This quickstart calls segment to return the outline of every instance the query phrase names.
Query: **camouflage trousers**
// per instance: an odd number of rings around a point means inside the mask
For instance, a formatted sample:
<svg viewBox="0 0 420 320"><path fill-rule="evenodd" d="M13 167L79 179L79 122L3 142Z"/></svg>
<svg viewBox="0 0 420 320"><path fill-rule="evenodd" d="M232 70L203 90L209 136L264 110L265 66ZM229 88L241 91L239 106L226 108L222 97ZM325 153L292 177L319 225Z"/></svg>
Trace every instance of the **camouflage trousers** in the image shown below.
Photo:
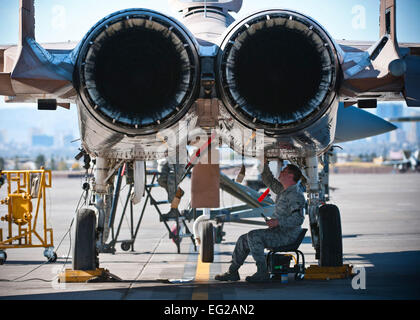
<svg viewBox="0 0 420 320"><path fill-rule="evenodd" d="M296 239L296 237L292 237L286 233L281 232L279 228L269 229L261 229L253 230L246 234L240 236L236 244L232 257L231 271L239 269L246 259L250 252L257 264L265 262L264 248L283 246L293 243Z"/></svg>
<svg viewBox="0 0 420 320"><path fill-rule="evenodd" d="M179 184L181 179L185 172L185 165L183 164L175 165L171 165L166 162L159 171L161 172L157 180L158 184L166 190L168 194L168 201L171 202L174 198Z"/></svg>

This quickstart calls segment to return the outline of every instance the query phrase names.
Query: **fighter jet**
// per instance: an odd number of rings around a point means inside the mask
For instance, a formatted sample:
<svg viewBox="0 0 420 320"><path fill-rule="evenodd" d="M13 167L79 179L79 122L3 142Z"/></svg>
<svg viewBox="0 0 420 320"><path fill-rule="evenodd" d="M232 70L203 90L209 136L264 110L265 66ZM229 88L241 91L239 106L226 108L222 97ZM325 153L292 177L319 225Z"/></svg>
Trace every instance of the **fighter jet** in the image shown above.
<svg viewBox="0 0 420 320"><path fill-rule="evenodd" d="M411 171L418 172L420 171L420 151L418 147L416 149L404 147L401 151L401 159L395 160L389 160L382 162L382 165L392 166L399 171L397 172L403 173ZM412 114L414 115L396 117L394 118L389 118L385 120L393 122L411 122L413 125L416 122L420 121L420 115L416 114Z"/></svg>
<svg viewBox="0 0 420 320"><path fill-rule="evenodd" d="M393 166L396 170L397 168L398 172L403 173L410 171L420 172L420 153L419 149L418 149L414 151L407 149L403 149L402 151L401 149L402 159L394 160L387 160L382 162L382 165L389 166Z"/></svg>
<svg viewBox="0 0 420 320"><path fill-rule="evenodd" d="M35 102L41 110L70 106L74 102L78 109L82 155L95 160L94 177L86 187L96 195L93 206L79 210L75 225L73 268L79 270L93 270L98 266L97 252L108 236L115 178L124 164L133 167L135 183L144 184L144 161L172 157L176 163L182 163L181 154L187 145L203 146L197 140L210 145L224 143L246 157L265 156L273 160L287 160L299 166L304 173L312 242L321 266L342 265L341 225L338 207L326 203L318 164L335 143L367 137L395 129L393 125L360 109L376 107L377 101L405 100L408 106L420 106L419 45L399 43L396 38L396 0L380 0L380 37L375 43L334 40L325 28L308 15L288 9L276 8L260 10L236 21L231 14L240 12L243 0L169 1L170 5L183 15L181 21L162 13L145 8L125 9L111 14L98 21L78 44L66 43L42 45L35 40L34 0L20 0L20 35L18 45L0 47L0 95L6 96L6 102ZM219 206L219 190L218 165L203 164L194 166L192 180L192 204L198 208L215 208ZM202 250L213 250L204 240L203 234ZM207 223L203 229L204 233L212 232ZM206 153L209 159L218 152ZM143 194L140 186L136 195Z"/></svg>

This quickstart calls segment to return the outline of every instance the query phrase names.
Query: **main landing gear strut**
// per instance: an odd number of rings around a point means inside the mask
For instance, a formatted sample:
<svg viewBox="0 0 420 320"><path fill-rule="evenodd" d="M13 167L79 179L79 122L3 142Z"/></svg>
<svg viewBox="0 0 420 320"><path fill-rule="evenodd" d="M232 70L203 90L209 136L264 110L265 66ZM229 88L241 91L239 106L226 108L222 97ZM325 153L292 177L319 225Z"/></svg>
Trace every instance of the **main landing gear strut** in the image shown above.
<svg viewBox="0 0 420 320"><path fill-rule="evenodd" d="M327 152L321 158L323 169L318 173L318 157L305 158L305 175L307 180L308 212L311 232L312 244L316 252L316 259L319 260L319 266L337 267L342 266L343 261L341 224L340 217L340 213L338 207L332 204L325 204L329 199L329 172L328 168L329 162L329 153Z"/></svg>
<svg viewBox="0 0 420 320"><path fill-rule="evenodd" d="M112 202L111 196L113 192L113 181L104 187L106 191L99 196L98 195L93 199L91 192L91 184L89 181L90 156L82 150L80 157L84 156L85 180L83 187L84 206L92 205L92 200L97 200L94 201L99 213L97 218L95 211L86 207L83 207L77 210L74 225L74 236L72 240L72 269L67 269L59 275L59 282L92 282L115 281L121 281L120 278L110 273L108 270L99 268L99 260L98 256L101 243L105 241L109 233L108 225ZM97 161L97 165L102 166L104 164ZM121 185L117 185L116 189ZM105 172L100 172L101 175Z"/></svg>

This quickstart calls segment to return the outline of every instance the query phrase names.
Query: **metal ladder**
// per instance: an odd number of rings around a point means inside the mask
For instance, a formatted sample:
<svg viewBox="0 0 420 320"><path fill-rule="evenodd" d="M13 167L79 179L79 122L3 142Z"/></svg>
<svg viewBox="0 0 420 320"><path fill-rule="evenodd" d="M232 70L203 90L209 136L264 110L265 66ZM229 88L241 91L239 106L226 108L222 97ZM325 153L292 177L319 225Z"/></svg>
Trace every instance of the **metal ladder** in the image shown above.
<svg viewBox="0 0 420 320"><path fill-rule="evenodd" d="M134 242L137 236L145 211L150 199L150 205L154 206L154 207L169 233L169 238L173 240L177 247L177 253L180 253L180 245L183 238L190 238L194 246L194 250L197 251L197 247L195 241L194 236L190 231L186 223L186 215L181 215L175 219L170 219L166 220L162 219L162 213L159 206L170 203L166 200L160 201L156 200L151 193L153 188L161 186L157 182L157 177L160 173L156 170L146 170L146 178L152 176L152 179L150 183L146 183L145 188L146 196L140 216L136 225L135 230L134 229L133 204L130 198L133 185L131 183L129 189L123 210L115 235L113 225L112 228L112 240L105 246L107 247L106 252L115 253L115 247L116 243L121 243L121 249L125 251L129 250L134 251ZM120 234L121 226L129 203L130 201L130 239L118 240L119 232ZM176 225L172 230L168 224L168 220L176 222ZM187 233L181 234L181 225Z"/></svg>

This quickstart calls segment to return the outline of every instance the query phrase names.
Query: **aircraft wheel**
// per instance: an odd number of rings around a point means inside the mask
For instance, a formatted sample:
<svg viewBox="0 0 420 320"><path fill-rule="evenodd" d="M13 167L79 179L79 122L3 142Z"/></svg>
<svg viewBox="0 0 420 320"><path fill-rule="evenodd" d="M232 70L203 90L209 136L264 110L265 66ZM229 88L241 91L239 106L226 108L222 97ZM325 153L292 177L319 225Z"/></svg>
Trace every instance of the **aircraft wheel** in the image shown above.
<svg viewBox="0 0 420 320"><path fill-rule="evenodd" d="M57 259L57 255L56 252L52 251L54 250L54 247L46 247L44 251L44 257L46 257L49 263L55 263Z"/></svg>
<svg viewBox="0 0 420 320"><path fill-rule="evenodd" d="M49 263L55 263L57 260L57 254L54 252L52 256L53 257L47 258Z"/></svg>
<svg viewBox="0 0 420 320"><path fill-rule="evenodd" d="M121 249L124 251L128 251L130 248L131 247L131 243L129 242L122 242L121 245Z"/></svg>
<svg viewBox="0 0 420 320"><path fill-rule="evenodd" d="M213 225L212 223L207 221L203 223L202 228L202 233L200 249L200 253L202 262L206 263L210 263L213 262L214 258L214 236Z"/></svg>
<svg viewBox="0 0 420 320"><path fill-rule="evenodd" d="M320 207L319 212L319 221L320 243L320 266L342 266L343 261L342 242L341 222L339 210L337 206L329 204L327 204Z"/></svg>
<svg viewBox="0 0 420 320"><path fill-rule="evenodd" d="M72 266L73 270L95 270L97 266L96 236L96 216L94 210L83 208L78 211L76 219L75 231L75 235L73 239L73 255Z"/></svg>
<svg viewBox="0 0 420 320"><path fill-rule="evenodd" d="M296 273L294 277L296 281L300 281L304 279L304 273Z"/></svg>

